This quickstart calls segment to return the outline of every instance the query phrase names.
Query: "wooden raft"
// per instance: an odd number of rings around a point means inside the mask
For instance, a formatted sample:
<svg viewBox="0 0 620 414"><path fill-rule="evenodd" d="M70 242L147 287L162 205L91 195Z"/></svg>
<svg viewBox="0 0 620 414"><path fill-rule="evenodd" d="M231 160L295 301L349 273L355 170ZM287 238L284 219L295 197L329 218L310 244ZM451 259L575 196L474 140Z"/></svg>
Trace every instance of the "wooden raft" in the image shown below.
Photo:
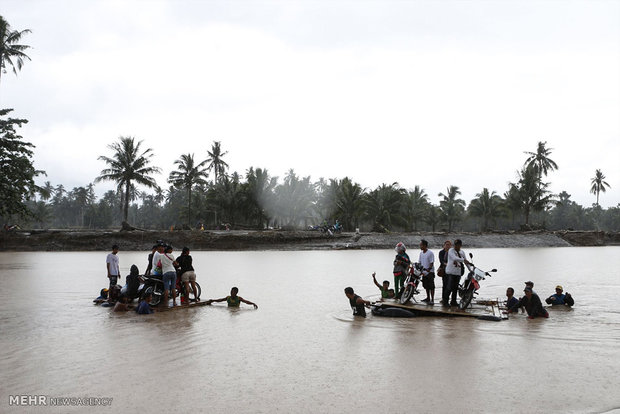
<svg viewBox="0 0 620 414"><path fill-rule="evenodd" d="M390 299L381 301L373 303L374 306L381 308L400 308L411 312L417 316L441 316L464 317L471 317L481 319L498 320L496 321L508 319L508 315L502 313L502 308L499 306L497 301L481 300L473 303L465 310L461 310L456 307L445 307L440 304L430 305L423 303L410 301L403 305L396 301Z"/></svg>

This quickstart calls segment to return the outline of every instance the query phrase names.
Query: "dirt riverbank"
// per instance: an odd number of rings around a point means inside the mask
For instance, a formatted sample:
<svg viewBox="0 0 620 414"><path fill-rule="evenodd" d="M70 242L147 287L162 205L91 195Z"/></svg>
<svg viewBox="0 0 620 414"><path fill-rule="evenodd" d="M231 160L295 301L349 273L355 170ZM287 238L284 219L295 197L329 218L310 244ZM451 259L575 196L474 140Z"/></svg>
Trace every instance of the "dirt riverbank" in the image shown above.
<svg viewBox="0 0 620 414"><path fill-rule="evenodd" d="M138 251L149 250L156 240L163 240L174 245L177 250L186 245L195 250L320 250L343 249L377 249L390 248L400 241L412 246L417 245L422 238L428 240L431 248L439 248L444 240L461 238L466 246L472 248L599 246L620 245L620 233L568 231L563 232L483 233L345 233L329 236L319 232L307 231L124 231L84 231L48 230L46 231L30 231L6 232L0 233L0 251L101 251L109 250L112 244L119 244L123 251Z"/></svg>

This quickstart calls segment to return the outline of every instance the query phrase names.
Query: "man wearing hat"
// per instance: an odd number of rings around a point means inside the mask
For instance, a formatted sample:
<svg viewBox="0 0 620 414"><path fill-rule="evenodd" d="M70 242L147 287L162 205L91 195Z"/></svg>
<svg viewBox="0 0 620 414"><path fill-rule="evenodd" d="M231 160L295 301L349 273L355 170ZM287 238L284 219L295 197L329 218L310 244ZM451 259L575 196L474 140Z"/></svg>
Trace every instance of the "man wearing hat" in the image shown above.
<svg viewBox="0 0 620 414"><path fill-rule="evenodd" d="M509 309L507 313L518 311L519 307L524 307L528 314L528 318L533 319L537 317L541 317L548 318L549 316L548 312L545 310L539 297L536 293L535 294L530 286L526 286L524 290L525 296L520 299L516 305Z"/></svg>
<svg viewBox="0 0 620 414"><path fill-rule="evenodd" d="M557 285L555 289L556 293L552 295L546 299L546 303L554 306L557 305L563 305L570 306L574 305L574 301L572 297L569 293L563 294L563 288L561 285Z"/></svg>
<svg viewBox="0 0 620 414"><path fill-rule="evenodd" d="M532 289L533 293L537 293L534 291L533 292L534 283L531 281L527 281L526 283L525 281L525 286L528 287L530 287Z"/></svg>

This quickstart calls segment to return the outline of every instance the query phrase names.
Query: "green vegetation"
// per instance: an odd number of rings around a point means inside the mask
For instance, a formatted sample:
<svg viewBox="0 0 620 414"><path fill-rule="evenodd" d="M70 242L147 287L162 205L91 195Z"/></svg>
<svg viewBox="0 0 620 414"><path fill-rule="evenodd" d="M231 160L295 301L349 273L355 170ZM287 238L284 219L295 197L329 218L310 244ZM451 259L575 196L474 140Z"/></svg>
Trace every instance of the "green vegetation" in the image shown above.
<svg viewBox="0 0 620 414"><path fill-rule="evenodd" d="M188 198L187 211L188 209L187 220L188 227L191 223L192 218L191 214L192 190L196 185L205 185L208 174L205 166L208 160L196 164L194 160L194 154L183 154L180 159L179 159L174 162L178 169L170 173L168 181L169 183L178 188L183 188L187 190Z"/></svg>
<svg viewBox="0 0 620 414"><path fill-rule="evenodd" d="M44 172L35 170L32 159L34 146L30 143L23 141L22 137L17 133L16 128L28 122L27 120L11 118L7 116L13 109L1 109L0 114L0 178L0 217L14 215L24 218L28 216L31 212L25 204L26 199L36 190L34 177Z"/></svg>
<svg viewBox="0 0 620 414"><path fill-rule="evenodd" d="M591 193L596 194L597 199L596 200L596 205L599 206L599 196L600 192L606 192L606 189L611 187L605 180L605 176L600 169L597 169L594 176L591 181L592 186L591 187Z"/></svg>
<svg viewBox="0 0 620 414"><path fill-rule="evenodd" d="M92 184L67 190L61 185L54 186L49 181L34 190L25 188L22 193L31 218L19 221L24 226L43 228L117 228L123 220L144 229L197 228L201 222L208 228L222 227L225 222L234 228L249 229L281 228L304 229L311 225L340 220L347 232L359 228L363 231L475 231L545 229L605 230L620 231L620 206L604 210L598 204L585 208L572 201L570 195L564 191L555 196L548 192L549 183L541 180L545 176L537 164L526 163L518 173L516 182L510 184L503 197L485 187L468 203L460 197L461 193L457 186L448 186L436 206L431 203L425 190L419 186L407 191L397 183L383 184L373 189L366 189L349 178L312 181L310 177L300 177L291 168L282 179L271 176L265 168L250 167L243 175L220 168L217 180L206 180L210 163L226 154L219 143L213 145L208 159L198 162L193 154L182 154L175 162L175 169L168 178L169 189L158 188L153 177L160 169L149 165L152 150L141 151L141 142L122 136L118 142L109 146L115 152L113 157L99 157L110 166L97 180L109 179L117 183L117 191L108 191L99 199L95 198ZM609 188L602 173L597 175L601 188ZM134 183L150 188L152 193L136 190Z"/></svg>
<svg viewBox="0 0 620 414"><path fill-rule="evenodd" d="M152 149L147 149L140 154L140 148L142 141L136 143L133 137L120 137L119 142L113 143L107 146L114 151L113 157L101 156L98 158L108 164L108 168L101 171L100 176L95 179L95 183L106 180L117 182L117 190L122 190L123 217L126 222L128 218L129 202L137 198L138 193L134 185L135 182L150 188L156 188L157 184L152 175L161 171L159 167L149 166L149 159L153 156Z"/></svg>
<svg viewBox="0 0 620 414"><path fill-rule="evenodd" d="M7 66L10 66L15 74L22 68L25 59L30 60L30 57L23 52L31 46L18 44L24 35L31 32L27 29L21 31L11 30L11 27L7 21L0 15L0 78L6 71Z"/></svg>

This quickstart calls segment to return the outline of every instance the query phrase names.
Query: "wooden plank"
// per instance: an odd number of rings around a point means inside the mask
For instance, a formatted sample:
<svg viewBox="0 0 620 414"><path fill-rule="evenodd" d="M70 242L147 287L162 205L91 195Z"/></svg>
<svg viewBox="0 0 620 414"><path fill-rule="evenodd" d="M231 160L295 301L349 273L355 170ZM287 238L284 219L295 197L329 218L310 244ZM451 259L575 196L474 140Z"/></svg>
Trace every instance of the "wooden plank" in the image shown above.
<svg viewBox="0 0 620 414"><path fill-rule="evenodd" d="M183 304L183 305L172 307L163 307L161 304L152 308L157 312L174 311L182 309L187 309L205 306L208 306L206 299L205 301L195 302L193 302L188 305Z"/></svg>

